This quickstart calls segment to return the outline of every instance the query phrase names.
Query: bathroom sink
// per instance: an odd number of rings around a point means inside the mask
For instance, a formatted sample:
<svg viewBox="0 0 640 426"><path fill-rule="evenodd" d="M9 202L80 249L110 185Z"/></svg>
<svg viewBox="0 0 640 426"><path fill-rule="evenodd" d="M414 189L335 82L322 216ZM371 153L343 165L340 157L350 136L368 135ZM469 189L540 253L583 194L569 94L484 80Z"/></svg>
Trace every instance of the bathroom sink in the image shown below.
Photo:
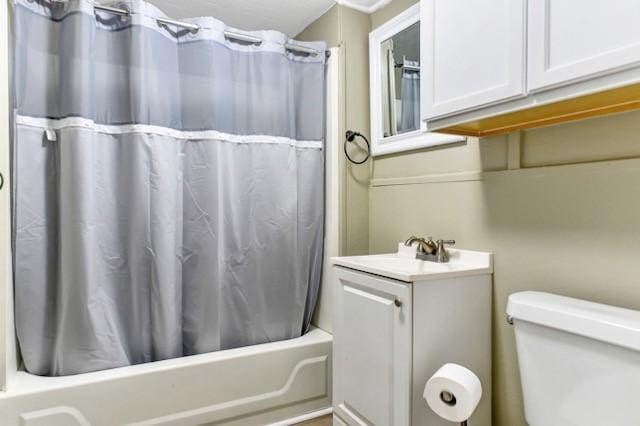
<svg viewBox="0 0 640 426"><path fill-rule="evenodd" d="M350 258L350 260L371 267L377 267L383 269L390 269L404 271L408 270L425 271L446 271L450 269L448 264L423 261L423 260L403 258L395 254L384 254L380 255L358 256Z"/></svg>
<svg viewBox="0 0 640 426"><path fill-rule="evenodd" d="M447 263L439 263L410 258L402 257L395 253L372 255L341 257L331 257L332 264L343 267L373 274L406 282L411 282L478 274L483 272L492 273L492 253L453 249L448 249L451 260Z"/></svg>

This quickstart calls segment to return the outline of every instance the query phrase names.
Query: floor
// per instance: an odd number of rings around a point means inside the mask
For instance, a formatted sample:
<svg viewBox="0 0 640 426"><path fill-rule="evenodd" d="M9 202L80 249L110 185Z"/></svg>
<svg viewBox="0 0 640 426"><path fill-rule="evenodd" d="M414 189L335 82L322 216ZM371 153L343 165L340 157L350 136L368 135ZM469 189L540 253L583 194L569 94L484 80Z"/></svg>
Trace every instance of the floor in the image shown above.
<svg viewBox="0 0 640 426"><path fill-rule="evenodd" d="M296 424L296 426L332 426L332 417L331 415L327 415L310 420L300 423Z"/></svg>

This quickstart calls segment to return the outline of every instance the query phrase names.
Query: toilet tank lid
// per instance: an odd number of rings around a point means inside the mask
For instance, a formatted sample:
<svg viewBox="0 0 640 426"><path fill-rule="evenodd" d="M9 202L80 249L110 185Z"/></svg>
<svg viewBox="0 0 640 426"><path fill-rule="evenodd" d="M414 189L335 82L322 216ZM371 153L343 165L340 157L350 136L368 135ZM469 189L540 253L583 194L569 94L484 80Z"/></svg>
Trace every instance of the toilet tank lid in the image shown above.
<svg viewBox="0 0 640 426"><path fill-rule="evenodd" d="M640 311L631 310L542 292L526 291L513 294L509 296L507 306L507 314L515 320L525 321L609 343L640 351Z"/></svg>

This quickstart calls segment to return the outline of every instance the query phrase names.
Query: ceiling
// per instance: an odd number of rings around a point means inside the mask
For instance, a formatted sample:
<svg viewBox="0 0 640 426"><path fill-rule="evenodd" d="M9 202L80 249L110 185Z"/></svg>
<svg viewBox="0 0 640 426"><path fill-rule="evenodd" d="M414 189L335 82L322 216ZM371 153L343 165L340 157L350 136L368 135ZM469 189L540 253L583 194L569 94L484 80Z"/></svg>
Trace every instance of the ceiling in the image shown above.
<svg viewBox="0 0 640 426"><path fill-rule="evenodd" d="M337 2L333 0L179 0L147 0L158 7L169 17L177 19L205 16L212 16L224 22L229 26L248 31L265 29L281 31L290 37L294 37L327 11Z"/></svg>
<svg viewBox="0 0 640 426"><path fill-rule="evenodd" d="M337 0L338 3L351 8L367 13L372 13L388 4L392 0Z"/></svg>

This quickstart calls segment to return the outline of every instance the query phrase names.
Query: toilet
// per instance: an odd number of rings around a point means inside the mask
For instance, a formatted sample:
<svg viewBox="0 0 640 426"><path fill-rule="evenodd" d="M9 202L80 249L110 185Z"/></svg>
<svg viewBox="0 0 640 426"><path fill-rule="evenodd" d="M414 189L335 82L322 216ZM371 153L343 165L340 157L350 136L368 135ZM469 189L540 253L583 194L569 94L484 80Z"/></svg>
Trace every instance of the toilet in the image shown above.
<svg viewBox="0 0 640 426"><path fill-rule="evenodd" d="M640 425L640 312L546 293L528 291L513 294L509 297L507 307L507 319L514 326L526 421L531 426L607 426Z"/></svg>

